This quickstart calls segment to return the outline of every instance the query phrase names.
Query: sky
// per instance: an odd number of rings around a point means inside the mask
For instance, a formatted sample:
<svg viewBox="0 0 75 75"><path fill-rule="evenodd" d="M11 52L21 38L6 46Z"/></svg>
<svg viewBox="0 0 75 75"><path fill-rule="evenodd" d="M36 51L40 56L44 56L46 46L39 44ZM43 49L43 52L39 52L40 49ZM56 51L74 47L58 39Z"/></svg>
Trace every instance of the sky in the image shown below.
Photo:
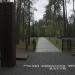
<svg viewBox="0 0 75 75"><path fill-rule="evenodd" d="M74 0L70 0L69 4L68 2L67 5L67 12L69 18L73 12L73 2L72 1Z"/></svg>
<svg viewBox="0 0 75 75"><path fill-rule="evenodd" d="M37 10L38 11L34 11L34 20L37 20L42 19L45 12L45 8L48 4L48 0L37 0L35 4L34 2L34 6Z"/></svg>
<svg viewBox="0 0 75 75"><path fill-rule="evenodd" d="M35 0L35 2L33 6L34 7L38 10L36 11L34 11L34 20L38 20L37 21L40 19L42 19L44 14L45 14L45 10L47 10L44 8L48 5L48 1L50 0ZM72 0L69 1L71 2L67 4L67 11L68 17L71 16L72 12L73 5L71 4L73 4L72 1ZM9 1L13 1L15 0L11 0Z"/></svg>
<svg viewBox="0 0 75 75"><path fill-rule="evenodd" d="M34 20L35 20L39 21L37 20L42 19L46 9L45 8L48 4L48 0L37 0L35 4L34 3L34 7L38 10L34 12ZM70 17L72 13L72 7L73 9L72 0L70 0L70 3L67 3L67 11L68 17Z"/></svg>

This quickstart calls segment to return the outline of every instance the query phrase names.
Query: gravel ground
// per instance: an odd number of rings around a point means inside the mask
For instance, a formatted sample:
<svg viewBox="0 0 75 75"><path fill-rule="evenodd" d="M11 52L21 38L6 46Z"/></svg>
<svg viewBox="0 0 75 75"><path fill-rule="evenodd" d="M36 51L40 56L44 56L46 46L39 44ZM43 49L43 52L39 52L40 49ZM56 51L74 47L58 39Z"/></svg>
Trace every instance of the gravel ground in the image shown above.
<svg viewBox="0 0 75 75"><path fill-rule="evenodd" d="M28 60L24 61L25 60L21 61L23 60L19 61L17 59L16 64L16 66L12 68L1 68L0 66L0 75L75 75L75 67L73 68L68 67L68 65L75 65L75 57L68 54L69 53L65 54L67 53L62 54L64 53L60 53L52 52L53 53L49 52L48 53L46 52L42 53L38 52L36 53L32 53L29 58ZM52 70L48 67L45 68L41 67L31 68L33 67L27 67L24 65L41 65L39 66L44 65L65 65L65 71L64 69L60 70L61 69L56 70L58 69L54 70L55 69Z"/></svg>

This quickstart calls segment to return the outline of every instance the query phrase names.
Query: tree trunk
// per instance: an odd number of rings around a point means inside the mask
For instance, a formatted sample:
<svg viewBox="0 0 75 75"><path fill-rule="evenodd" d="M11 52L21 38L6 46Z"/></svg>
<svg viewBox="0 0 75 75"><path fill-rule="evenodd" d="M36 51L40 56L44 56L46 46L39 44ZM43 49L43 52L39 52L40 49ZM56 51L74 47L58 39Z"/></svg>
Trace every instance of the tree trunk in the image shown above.
<svg viewBox="0 0 75 75"><path fill-rule="evenodd" d="M25 30L24 24L25 26L24 19L25 15L24 14L25 2L24 0L23 1L24 5L23 12L23 27L22 38L23 43L24 41L24 28Z"/></svg>
<svg viewBox="0 0 75 75"><path fill-rule="evenodd" d="M74 0L73 1L73 8L74 18L73 29L73 35L75 38L75 15L74 4Z"/></svg>
<svg viewBox="0 0 75 75"><path fill-rule="evenodd" d="M17 34L17 39L16 40L18 45L20 37L20 17L21 5L21 0L18 1L18 2L17 15L17 32L16 36Z"/></svg>
<svg viewBox="0 0 75 75"><path fill-rule="evenodd" d="M63 35L66 36L66 24L65 13L65 1L63 0L63 17L64 27L64 31L63 29L64 33Z"/></svg>
<svg viewBox="0 0 75 75"><path fill-rule="evenodd" d="M28 27L28 44L30 44L30 0L27 1L29 1L28 4L28 9L29 15L28 16L29 20Z"/></svg>

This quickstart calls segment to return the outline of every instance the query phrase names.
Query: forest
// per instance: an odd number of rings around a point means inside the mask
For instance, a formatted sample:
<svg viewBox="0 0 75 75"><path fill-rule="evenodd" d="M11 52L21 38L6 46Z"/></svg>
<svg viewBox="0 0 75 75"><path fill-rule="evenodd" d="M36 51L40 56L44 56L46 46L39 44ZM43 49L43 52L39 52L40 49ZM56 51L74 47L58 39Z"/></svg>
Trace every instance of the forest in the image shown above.
<svg viewBox="0 0 75 75"><path fill-rule="evenodd" d="M17 19L17 34L16 32L17 36L17 43L18 45L19 41L22 41L26 43L26 46L27 48L25 49L29 48L27 46L28 46L29 45L31 40L30 39L34 37L74 37L75 35L75 1L73 0L72 1L72 13L70 17L68 17L68 10L67 12L68 8L67 5L68 3L69 5L71 0L49 0L48 5L45 7L46 11L45 9L45 14L43 15L43 19L41 19L38 21L34 20L34 11L37 11L37 9L33 7L33 4L36 4L34 3L38 1L32 0L17 0L19 1L15 2L16 6L16 11L17 17L16 15Z"/></svg>

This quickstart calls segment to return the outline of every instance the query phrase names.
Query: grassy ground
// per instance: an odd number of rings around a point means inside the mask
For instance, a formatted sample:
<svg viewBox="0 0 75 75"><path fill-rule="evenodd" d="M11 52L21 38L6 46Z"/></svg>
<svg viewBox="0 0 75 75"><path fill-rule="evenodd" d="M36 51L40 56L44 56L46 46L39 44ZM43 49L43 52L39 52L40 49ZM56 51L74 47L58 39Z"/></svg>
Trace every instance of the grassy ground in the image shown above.
<svg viewBox="0 0 75 75"><path fill-rule="evenodd" d="M19 44L16 45L16 58L26 58L27 57L27 53L25 49L25 43L20 41Z"/></svg>
<svg viewBox="0 0 75 75"><path fill-rule="evenodd" d="M62 41L61 40L56 38L57 37L49 37L51 38L47 38L50 42L56 46L57 48L62 49Z"/></svg>
<svg viewBox="0 0 75 75"><path fill-rule="evenodd" d="M37 46L38 38L39 37L32 37L30 43L29 47L28 45L28 50L25 50L26 47L25 42L20 41L19 44L16 45L16 57L18 58L22 58L26 57L25 54L26 56L28 52L29 53L33 52L33 48L32 39L36 38L35 39L36 43Z"/></svg>

